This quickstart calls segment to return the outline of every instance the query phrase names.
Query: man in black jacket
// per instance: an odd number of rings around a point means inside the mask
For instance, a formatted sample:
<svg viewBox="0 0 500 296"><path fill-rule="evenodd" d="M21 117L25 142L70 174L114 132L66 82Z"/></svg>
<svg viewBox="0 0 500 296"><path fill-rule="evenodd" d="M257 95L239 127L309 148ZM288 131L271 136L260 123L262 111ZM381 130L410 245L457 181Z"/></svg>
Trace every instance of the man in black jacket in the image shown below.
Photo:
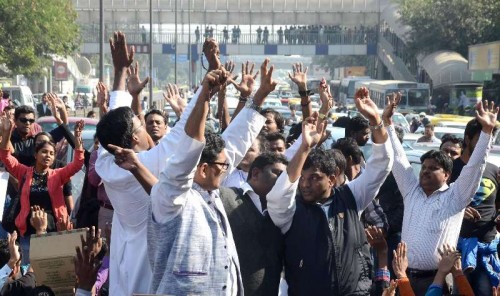
<svg viewBox="0 0 500 296"><path fill-rule="evenodd" d="M368 96L368 91L364 87L357 92L355 101L359 111L369 120L374 143L372 155L366 165L365 173L348 184L336 188L336 171L334 159L325 151L320 149L312 149L318 142L323 132L323 124L318 124L316 115L304 121L301 147L290 162L285 173L281 174L271 192L267 195L268 211L273 221L285 235L285 273L290 295L368 295L371 285L371 261L367 242L363 226L359 219L360 212L372 201L389 172L392 165L393 152L376 106ZM296 186L300 187L301 197L295 200Z"/></svg>
<svg viewBox="0 0 500 296"><path fill-rule="evenodd" d="M37 107L37 113L39 118L41 117L48 116L52 116L52 114L51 109L48 103L48 100L47 95L45 92L42 96L42 102L38 104L37 103L36 109Z"/></svg>

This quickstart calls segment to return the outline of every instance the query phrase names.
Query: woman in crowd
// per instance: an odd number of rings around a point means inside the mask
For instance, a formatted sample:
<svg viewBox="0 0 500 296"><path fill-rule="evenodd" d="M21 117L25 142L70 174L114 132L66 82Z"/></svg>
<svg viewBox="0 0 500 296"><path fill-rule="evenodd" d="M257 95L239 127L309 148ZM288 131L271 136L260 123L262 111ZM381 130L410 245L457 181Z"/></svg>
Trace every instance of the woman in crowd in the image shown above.
<svg viewBox="0 0 500 296"><path fill-rule="evenodd" d="M58 169L50 169L55 159L55 144L49 141L41 141L36 145L35 164L32 168L19 163L17 159L11 155L8 145L14 125L13 121L5 116L0 119L2 139L0 143L0 159L5 165L8 171L19 180L20 188L21 192L20 197L20 210L15 220L15 224L21 236L21 243L23 251L23 260L28 263L29 249L29 241L30 235L35 233L35 229L30 224L30 207L37 205L47 213L48 221L46 232L50 232L67 229L69 219L63 193L63 185L69 181L71 177L81 169L84 161L84 153L82 145L81 134L83 127L83 122L76 123L74 134L75 132L76 143L73 161L65 167Z"/></svg>

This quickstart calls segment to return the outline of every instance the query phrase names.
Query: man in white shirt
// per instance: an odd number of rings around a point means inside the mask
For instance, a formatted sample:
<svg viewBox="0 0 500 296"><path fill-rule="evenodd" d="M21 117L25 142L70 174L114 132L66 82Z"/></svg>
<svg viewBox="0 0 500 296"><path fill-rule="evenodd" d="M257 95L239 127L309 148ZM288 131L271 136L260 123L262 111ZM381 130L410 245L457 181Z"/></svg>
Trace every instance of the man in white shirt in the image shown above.
<svg viewBox="0 0 500 296"><path fill-rule="evenodd" d="M430 124L425 125L424 134L424 136L420 137L417 141L417 143L435 143L440 144L441 142L441 140L436 137L434 133L434 125Z"/></svg>
<svg viewBox="0 0 500 296"><path fill-rule="evenodd" d="M483 107L482 102L478 104L476 117L482 127L482 131L471 158L456 181L448 186L447 181L451 174L452 168L452 160L445 152L432 150L421 156L422 166L418 179L414 174L413 169L406 157L404 150L395 133L391 118L401 98L400 94L390 97L390 101L385 109L383 115L384 124L388 126L389 134L395 155L395 159L392 171L404 200L404 211L402 231L402 240L408 244L408 275L414 291L416 295L424 295L428 287L432 282L437 269L440 258L438 251L444 244L453 245L457 243L465 208L471 201L479 185L480 179L486 163L486 158L491 147L492 134L498 113L498 108L494 109L492 105Z"/></svg>

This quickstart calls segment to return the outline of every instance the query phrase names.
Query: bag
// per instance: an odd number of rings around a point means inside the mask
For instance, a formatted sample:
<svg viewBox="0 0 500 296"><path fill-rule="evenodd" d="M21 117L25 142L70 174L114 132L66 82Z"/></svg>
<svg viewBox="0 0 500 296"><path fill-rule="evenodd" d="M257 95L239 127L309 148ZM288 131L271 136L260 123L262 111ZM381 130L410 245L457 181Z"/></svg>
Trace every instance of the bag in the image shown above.
<svg viewBox="0 0 500 296"><path fill-rule="evenodd" d="M23 186L26 178L26 176L23 176L17 195L13 198L12 197L9 205L5 210L3 214L3 217L1 222L3 229L9 233L11 233L15 230L17 230L15 223L15 218L19 215L21 206L20 200Z"/></svg>

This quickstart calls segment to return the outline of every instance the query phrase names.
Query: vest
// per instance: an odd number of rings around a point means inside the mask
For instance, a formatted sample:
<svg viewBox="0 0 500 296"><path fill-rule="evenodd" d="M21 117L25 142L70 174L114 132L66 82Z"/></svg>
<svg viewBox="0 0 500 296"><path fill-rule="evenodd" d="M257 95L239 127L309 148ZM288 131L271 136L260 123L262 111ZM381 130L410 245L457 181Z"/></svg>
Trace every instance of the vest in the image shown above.
<svg viewBox="0 0 500 296"><path fill-rule="evenodd" d="M284 243L283 236L279 228L274 225L268 214L262 215L250 198L247 194L243 195L242 189L238 188L220 188L219 192L232 230L240 263L240 267L244 289L246 295L278 295L281 273L283 269Z"/></svg>
<svg viewBox="0 0 500 296"><path fill-rule="evenodd" d="M309 204L297 199L297 204L291 227L285 236L285 274L289 288L288 295L369 295L371 284L371 262L369 248L362 224L359 219L356 203L352 191L345 185L334 189L331 199L333 199L328 211L328 219L319 205L315 204Z"/></svg>
<svg viewBox="0 0 500 296"><path fill-rule="evenodd" d="M181 214L166 223L162 224L155 222L153 218L148 222L148 251L153 274L151 286L151 293L156 294L181 295L225 295L227 281L229 274L227 267L232 259L228 254L226 247L229 242L219 229L218 219L198 192L191 190L185 204ZM238 284L240 291L239 295L243 295L241 279L241 275L238 274ZM238 273L239 266L238 262L234 262ZM221 223L228 223L225 218Z"/></svg>

